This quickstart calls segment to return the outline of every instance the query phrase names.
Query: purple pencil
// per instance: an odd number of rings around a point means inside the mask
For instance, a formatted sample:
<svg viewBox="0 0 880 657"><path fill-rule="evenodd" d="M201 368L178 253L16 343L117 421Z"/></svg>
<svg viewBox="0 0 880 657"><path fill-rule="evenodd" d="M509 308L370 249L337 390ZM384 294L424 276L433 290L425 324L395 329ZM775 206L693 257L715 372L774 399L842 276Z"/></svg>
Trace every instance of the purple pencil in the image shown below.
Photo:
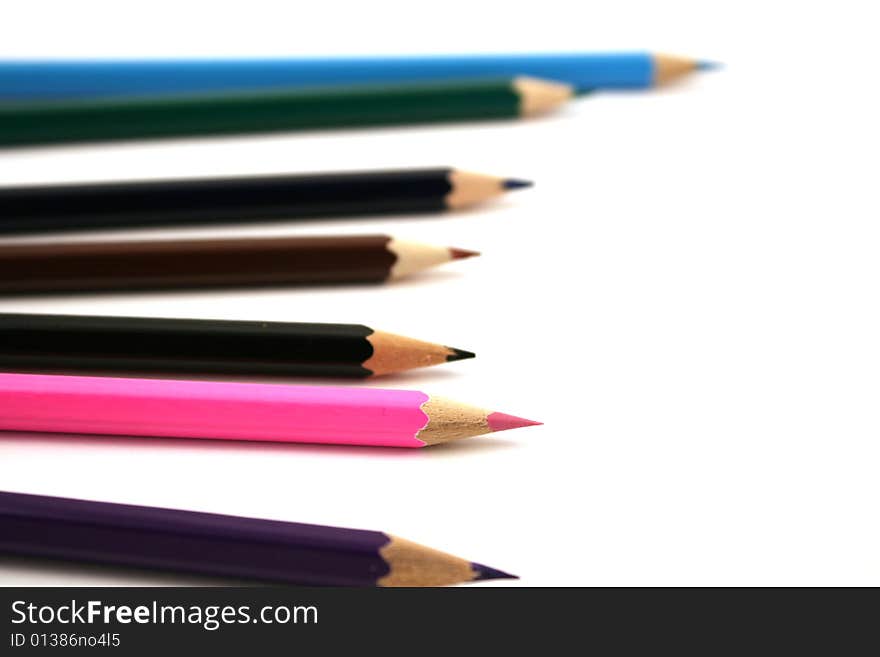
<svg viewBox="0 0 880 657"><path fill-rule="evenodd" d="M330 527L175 510L0 492L0 553L156 569L302 585L359 586L441 586L480 580L513 578L506 573L380 532Z"/></svg>

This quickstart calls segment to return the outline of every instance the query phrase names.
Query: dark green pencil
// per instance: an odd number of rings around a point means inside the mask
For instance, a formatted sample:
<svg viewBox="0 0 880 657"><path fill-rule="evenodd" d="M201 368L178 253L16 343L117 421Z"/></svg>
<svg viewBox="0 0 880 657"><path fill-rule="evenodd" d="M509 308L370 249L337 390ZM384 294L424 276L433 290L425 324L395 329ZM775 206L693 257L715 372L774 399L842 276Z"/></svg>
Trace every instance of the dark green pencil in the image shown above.
<svg viewBox="0 0 880 657"><path fill-rule="evenodd" d="M524 77L501 79L471 80L411 84L374 85L236 93L138 97L11 104L0 107L0 145L19 145L265 132L522 117L547 112L571 99L576 94L570 85Z"/></svg>

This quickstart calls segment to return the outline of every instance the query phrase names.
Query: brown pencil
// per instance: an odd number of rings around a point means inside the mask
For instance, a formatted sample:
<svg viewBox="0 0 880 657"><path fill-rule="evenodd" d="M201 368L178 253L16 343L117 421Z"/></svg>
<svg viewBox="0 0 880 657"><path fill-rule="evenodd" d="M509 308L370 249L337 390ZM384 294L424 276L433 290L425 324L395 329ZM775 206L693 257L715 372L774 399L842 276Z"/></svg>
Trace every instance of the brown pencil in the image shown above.
<svg viewBox="0 0 880 657"><path fill-rule="evenodd" d="M407 242L382 235L327 237L280 237L212 240L185 240L7 244L0 246L0 292L8 293L201 287L380 282L401 278L450 261L479 255L473 251Z"/></svg>

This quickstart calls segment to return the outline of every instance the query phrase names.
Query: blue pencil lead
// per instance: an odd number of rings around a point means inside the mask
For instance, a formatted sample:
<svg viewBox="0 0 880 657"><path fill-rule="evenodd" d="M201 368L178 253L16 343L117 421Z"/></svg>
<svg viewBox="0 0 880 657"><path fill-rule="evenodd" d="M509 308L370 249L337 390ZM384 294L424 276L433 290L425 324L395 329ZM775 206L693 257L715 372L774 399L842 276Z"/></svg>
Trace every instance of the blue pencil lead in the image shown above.
<svg viewBox="0 0 880 657"><path fill-rule="evenodd" d="M506 179L503 183L504 189L508 190L512 190L525 188L533 186L534 183L532 181L519 179Z"/></svg>
<svg viewBox="0 0 880 657"><path fill-rule="evenodd" d="M709 71L718 70L723 68L723 64L719 62L713 61L704 60L698 62L696 66L697 70L705 71Z"/></svg>

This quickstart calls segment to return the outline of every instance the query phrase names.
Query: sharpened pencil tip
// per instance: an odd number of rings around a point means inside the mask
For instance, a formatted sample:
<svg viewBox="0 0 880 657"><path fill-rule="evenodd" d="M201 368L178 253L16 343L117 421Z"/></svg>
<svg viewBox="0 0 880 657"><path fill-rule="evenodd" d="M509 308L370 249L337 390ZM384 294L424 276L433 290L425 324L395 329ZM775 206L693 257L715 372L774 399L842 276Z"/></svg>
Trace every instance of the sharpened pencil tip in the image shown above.
<svg viewBox="0 0 880 657"><path fill-rule="evenodd" d="M471 567L477 573L473 581L504 579L519 579L518 576L510 574L500 570L476 563L472 563Z"/></svg>
<svg viewBox="0 0 880 657"><path fill-rule="evenodd" d="M577 97L589 95L595 92L597 88L589 87L585 87L575 89L575 96Z"/></svg>
<svg viewBox="0 0 880 657"><path fill-rule="evenodd" d="M723 68L723 64L719 62L706 60L702 60L697 62L696 69L702 71L710 71L719 70Z"/></svg>
<svg viewBox="0 0 880 657"><path fill-rule="evenodd" d="M449 250L451 256L453 260L463 259L480 256L480 252L464 249L450 247Z"/></svg>
<svg viewBox="0 0 880 657"><path fill-rule="evenodd" d="M452 362L467 359L475 358L476 354L472 352L451 347L446 347L454 353L447 356L447 362Z"/></svg>
<svg viewBox="0 0 880 657"><path fill-rule="evenodd" d="M499 412L494 412L487 417L489 427L492 432L496 432L529 426L535 426L542 425L542 422L534 421L519 417Z"/></svg>
<svg viewBox="0 0 880 657"><path fill-rule="evenodd" d="M535 182L521 179L506 179L503 183L503 188L506 190L512 190L528 188L533 186Z"/></svg>

